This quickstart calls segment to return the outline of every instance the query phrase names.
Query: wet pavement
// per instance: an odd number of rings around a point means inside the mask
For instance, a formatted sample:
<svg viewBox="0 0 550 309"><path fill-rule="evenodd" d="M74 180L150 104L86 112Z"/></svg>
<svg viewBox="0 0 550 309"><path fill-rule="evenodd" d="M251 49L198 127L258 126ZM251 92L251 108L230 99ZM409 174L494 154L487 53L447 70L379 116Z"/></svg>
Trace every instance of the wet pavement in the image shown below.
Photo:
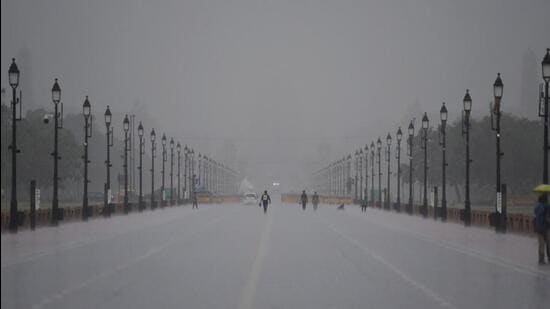
<svg viewBox="0 0 550 309"><path fill-rule="evenodd" d="M492 230L470 227L371 209L365 214L355 207L349 206L343 211L336 210L334 206L323 205L315 212L309 207L305 212L297 205L274 203L270 207L266 216L257 205L202 205L198 211L187 206L67 224L58 227L1 235L1 308L312 308L547 308L550 301L550 266L537 266L536 239L512 234L496 234Z"/></svg>

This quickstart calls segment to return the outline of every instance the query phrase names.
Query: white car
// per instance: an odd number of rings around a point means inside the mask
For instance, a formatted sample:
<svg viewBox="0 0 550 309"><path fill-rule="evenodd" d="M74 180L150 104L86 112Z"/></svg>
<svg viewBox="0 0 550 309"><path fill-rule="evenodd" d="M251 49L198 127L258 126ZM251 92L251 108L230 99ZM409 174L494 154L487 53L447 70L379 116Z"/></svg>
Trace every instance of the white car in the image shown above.
<svg viewBox="0 0 550 309"><path fill-rule="evenodd" d="M258 202L258 197L256 193L246 193L243 198L243 203L246 204L257 204Z"/></svg>

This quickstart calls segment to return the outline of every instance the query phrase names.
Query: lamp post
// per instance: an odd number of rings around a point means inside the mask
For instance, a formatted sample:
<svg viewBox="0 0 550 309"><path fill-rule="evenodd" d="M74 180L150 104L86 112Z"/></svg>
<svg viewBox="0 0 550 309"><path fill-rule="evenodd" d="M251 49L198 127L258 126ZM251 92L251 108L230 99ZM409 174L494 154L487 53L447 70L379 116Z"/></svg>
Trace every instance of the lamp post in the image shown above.
<svg viewBox="0 0 550 309"><path fill-rule="evenodd" d="M161 138L162 146L162 168L161 175L162 173L161 179L162 177L161 188L161 207L163 207L165 203L165 164L167 160L166 143L167 141L166 136L163 132L162 140Z"/></svg>
<svg viewBox="0 0 550 309"><path fill-rule="evenodd" d="M84 154L82 158L84 165L84 178L83 182L84 186L83 191L82 217L84 221L88 218L89 214L88 203L88 182L89 184L88 175L88 163L91 163L88 159L88 138L91 138L92 134L91 110L91 106L87 95L83 104L84 126Z"/></svg>
<svg viewBox="0 0 550 309"><path fill-rule="evenodd" d="M184 147L184 177L183 196L184 201L186 198L186 192L188 192L188 179L187 179L189 163L188 160L189 149L188 148L186 144Z"/></svg>
<svg viewBox="0 0 550 309"><path fill-rule="evenodd" d="M427 114L428 113L424 113L422 120L422 130L423 134L422 139L422 145L424 153L424 163L423 194L423 204L421 212L424 217L427 217L428 213L427 184L427 168L428 170L427 163L427 139L429 124L429 120Z"/></svg>
<svg viewBox="0 0 550 309"><path fill-rule="evenodd" d="M138 208L141 212L144 208L143 196L142 185L143 184L142 179L143 162L142 162L144 151L144 138L143 140L144 133L144 129L140 120L138 127L139 147L139 168L138 166L139 174L139 204Z"/></svg>
<svg viewBox="0 0 550 309"><path fill-rule="evenodd" d="M17 232L18 226L18 213L17 192L16 188L17 172L16 156L18 152L16 136L16 121L20 120L16 114L16 108L19 101L16 94L16 90L19 84L20 73L13 57L8 71L9 83L12 88L12 100L11 104L12 110L12 142L9 148L11 150L12 160L11 186L10 207L10 215L9 228L10 232Z"/></svg>
<svg viewBox="0 0 550 309"><path fill-rule="evenodd" d="M495 230L498 232L505 232L506 228L506 215L502 205L501 178L501 157L503 154L501 151L500 135L501 101L503 90L503 84L499 72L493 86L494 102L491 114L492 123L492 128L496 133L496 207L495 220L496 218Z"/></svg>
<svg viewBox="0 0 550 309"><path fill-rule="evenodd" d="M441 140L440 141L440 145L442 148L442 193L440 214L439 215L444 222L447 218L446 195L446 168L447 164L446 159L446 125L448 114L444 101L440 110L440 118L441 122L440 133Z"/></svg>
<svg viewBox="0 0 550 309"><path fill-rule="evenodd" d="M123 207L124 209L124 213L126 214L130 211L129 207L128 196L128 138L129 124L129 120L128 115L125 115L125 117L123 121L123 128L125 136L124 143L124 198L124 203Z"/></svg>
<svg viewBox="0 0 550 309"><path fill-rule="evenodd" d="M155 209L156 208L155 201L155 195L154 176L154 166L156 155L155 153L156 149L156 134L154 129L152 129L150 134L151 148L151 200L151 209Z"/></svg>
<svg viewBox="0 0 550 309"><path fill-rule="evenodd" d="M470 125L470 114L472 106L472 100L468 88L465 95L463 99L463 112L462 133L465 138L466 148L466 152L465 179L465 207L463 217L464 222L465 226L469 226L471 223L471 216L470 193L470 162L471 164L470 155L469 135Z"/></svg>
<svg viewBox="0 0 550 309"><path fill-rule="evenodd" d="M382 174L381 169L381 149L382 143L380 137L379 137L377 141L377 145L378 165L378 190L379 188L378 197L379 197L378 206L380 208L382 208L382 198L381 179Z"/></svg>
<svg viewBox="0 0 550 309"><path fill-rule="evenodd" d="M368 180L369 176L368 171L368 164L369 160L368 159L369 153L369 149L367 144L366 143L364 148L365 162L365 175L364 198L364 202L367 206L368 200L368 196L369 198L368 191Z"/></svg>
<svg viewBox="0 0 550 309"><path fill-rule="evenodd" d="M107 143L106 144L107 148L105 166L106 164L106 179L104 197L104 212L106 216L110 216L111 212L110 203L111 190L110 183L110 169L111 165L110 158L110 147L113 146L113 128L111 127L112 119L112 114L110 110L109 106L107 106L104 116L106 128L106 139Z"/></svg>
<svg viewBox="0 0 550 309"><path fill-rule="evenodd" d="M175 144L173 138L171 138L170 143L170 152L171 150L170 159L170 204L173 205L174 205L174 190L173 181L174 155L174 148Z"/></svg>
<svg viewBox="0 0 550 309"><path fill-rule="evenodd" d="M180 183L181 177L180 178L181 172L181 145L178 141L176 146L177 150L177 203L180 204L181 202L181 181Z"/></svg>
<svg viewBox="0 0 550 309"><path fill-rule="evenodd" d="M407 212L411 215L413 212L413 176L412 178L413 172L413 150L414 128L414 124L412 120L411 121L408 128L408 145L409 167L409 200L407 208Z"/></svg>
<svg viewBox="0 0 550 309"><path fill-rule="evenodd" d="M375 148L374 141L371 141L371 148L370 146L371 152L371 206L374 207L375 207L374 195L374 183L375 175L374 170L375 152Z"/></svg>
<svg viewBox="0 0 550 309"><path fill-rule="evenodd" d="M354 198L353 198L355 203L357 203L358 199L357 196L357 188L359 177L359 150L357 150L356 149L353 163L353 167L355 171L354 186L353 192Z"/></svg>
<svg viewBox="0 0 550 309"><path fill-rule="evenodd" d="M50 154L54 157L53 186L52 211L51 218L51 224L55 226L58 222L59 217L58 215L59 211L58 188L58 183L59 179L58 174L58 161L60 158L58 151L58 131L62 126L59 122L61 114L59 111L59 107L61 94L61 90L57 79L55 79L54 84L52 88L52 100L54 104L54 151Z"/></svg>
<svg viewBox="0 0 550 309"><path fill-rule="evenodd" d="M387 173L387 182L386 201L385 206L386 210L390 210L391 209L390 186L391 164L390 166L391 160L391 142L392 138L389 132L386 138L387 145L386 146L386 153Z"/></svg>
<svg viewBox="0 0 550 309"><path fill-rule="evenodd" d="M401 211L401 176L400 159L400 155L401 151L400 146L402 138L402 134L401 127L399 127L397 133L396 132L397 145L396 149L397 169L397 190L396 207L396 211L399 212Z"/></svg>
<svg viewBox="0 0 550 309"><path fill-rule="evenodd" d="M361 148L359 151L358 163L359 179L359 190L358 188L359 202L361 204L363 204L363 166L363 151Z"/></svg>
<svg viewBox="0 0 550 309"><path fill-rule="evenodd" d="M543 113L541 113L541 109L539 106L539 116L543 117L544 127L544 131L543 138L544 136L543 147L543 172L542 181L545 185L549 183L548 174L548 152L549 148L548 141L548 126L549 118L548 114L549 102L549 93L550 71L550 50L548 47L546 53L541 64L542 64L542 76L544 80L545 84L545 88L544 103ZM548 200L548 195L544 195L545 201L547 204Z"/></svg>

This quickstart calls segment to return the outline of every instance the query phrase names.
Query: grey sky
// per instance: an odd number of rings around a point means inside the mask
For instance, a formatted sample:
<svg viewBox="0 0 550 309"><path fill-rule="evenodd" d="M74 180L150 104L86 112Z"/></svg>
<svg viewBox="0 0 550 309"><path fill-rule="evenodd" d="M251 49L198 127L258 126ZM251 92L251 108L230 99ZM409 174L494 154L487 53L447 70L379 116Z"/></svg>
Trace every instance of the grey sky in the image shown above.
<svg viewBox="0 0 550 309"><path fill-rule="evenodd" d="M158 130L169 130L183 141L215 154L229 138L235 143L242 161L247 161L256 174L295 171L295 164L309 163L314 169L320 142L330 145L330 159L334 159L389 130L395 131L407 107L417 99L423 109L436 114L442 101L447 101L451 119L459 115L460 102L466 88L470 88L474 102L474 113L485 113L496 72L501 72L505 86L503 109L520 99L522 56L530 47L540 59L550 43L550 0L495 0L259 1L96 0L92 1L66 0L1 0L1 82L5 88L9 61L24 47L29 48L32 65L32 95L38 105L50 106L50 90L54 77L60 78L65 105L78 112L85 95L89 95L96 113L102 114L106 105L110 104L118 119L138 101L156 118Z"/></svg>

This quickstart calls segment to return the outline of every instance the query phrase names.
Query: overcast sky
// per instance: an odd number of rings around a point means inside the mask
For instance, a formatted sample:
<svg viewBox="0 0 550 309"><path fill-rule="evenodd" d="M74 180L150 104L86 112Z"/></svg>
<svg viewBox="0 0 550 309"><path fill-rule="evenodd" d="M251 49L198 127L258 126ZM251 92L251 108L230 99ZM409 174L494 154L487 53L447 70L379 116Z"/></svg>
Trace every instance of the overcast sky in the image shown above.
<svg viewBox="0 0 550 309"><path fill-rule="evenodd" d="M389 130L394 132L412 103L417 101L422 109L434 114L438 112L442 101L447 102L451 118L457 117L465 89L470 87L474 103L473 114L486 113L496 73L501 71L504 84L503 110L519 101L523 56L529 48L536 53L538 64L550 42L550 0L432 0L314 1L146 0L1 0L1 87L7 87L7 71L11 58L28 51L28 85L21 84L37 106L50 106L50 91L54 77L59 77L66 109L79 111L85 95L89 95L95 113L102 115L106 105L110 105L120 121L126 111L135 110L140 114L149 113L155 119L143 124L174 135L182 141L221 159L222 145L231 141L236 145L238 160L248 165L247 171L257 179L268 173L284 179L305 177L296 171L297 165L315 169L321 142L328 146L330 159L335 159Z"/></svg>

